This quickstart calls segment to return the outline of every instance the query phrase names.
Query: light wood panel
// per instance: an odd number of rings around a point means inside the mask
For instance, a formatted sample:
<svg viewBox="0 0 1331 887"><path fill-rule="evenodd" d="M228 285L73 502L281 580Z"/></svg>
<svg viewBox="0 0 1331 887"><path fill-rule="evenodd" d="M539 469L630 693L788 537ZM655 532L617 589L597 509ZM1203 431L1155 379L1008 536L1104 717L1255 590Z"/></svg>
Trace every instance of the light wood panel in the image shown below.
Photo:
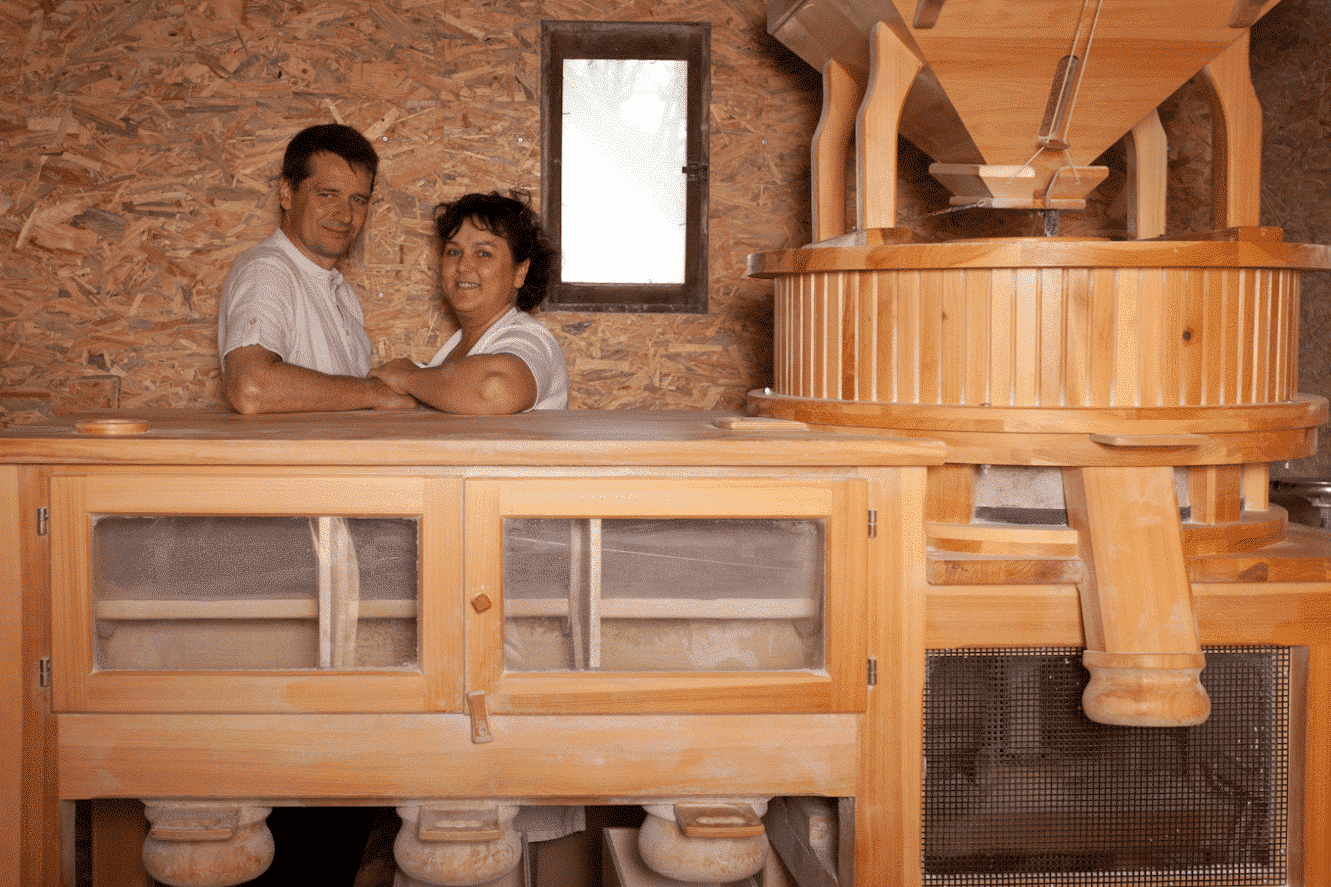
<svg viewBox="0 0 1331 887"><path fill-rule="evenodd" d="M410 412L249 416L208 410L125 410L112 415L149 421L149 432L135 437L115 438L80 435L74 430L75 415L43 425L0 430L0 462L41 464L200 465L305 466L530 466L534 461L549 466L793 466L934 464L942 462L942 445L850 430L818 433L799 425L734 425L735 413L715 411L540 411L509 417L460 417L424 410Z"/></svg>
<svg viewBox="0 0 1331 887"><path fill-rule="evenodd" d="M1296 395L1292 320L1298 313L1298 279L1296 271L1258 268L1119 267L1114 269L1039 266L1003 268L939 268L812 272L775 279L781 328L801 330L792 360L778 364L774 386L777 392L797 397L865 402L873 390L881 402L921 405L1060 408L1068 406L1113 407L1225 406L1287 402ZM861 293L876 291L882 316L869 316L846 307L875 304Z"/></svg>
<svg viewBox="0 0 1331 887"><path fill-rule="evenodd" d="M926 490L925 470L919 469L865 472L869 485L869 503L879 514L877 535L869 542L868 655L878 662L878 681L870 690L862 727L861 754L870 765L861 770L855 806L855 867L861 878L886 885L918 885L923 877L920 848L923 751L924 648L927 617L924 569L925 539L921 520Z"/></svg>
<svg viewBox="0 0 1331 887"><path fill-rule="evenodd" d="M1213 239L1165 241L1111 241L1103 239L1030 237L965 240L931 243L912 243L896 241L771 250L750 254L748 261L749 275L764 278L824 271L869 271L893 269L984 269L1042 267L1085 268L1254 268L1300 270L1331 270L1331 246L1271 241L1271 229L1243 227L1217 233Z"/></svg>
<svg viewBox="0 0 1331 887"><path fill-rule="evenodd" d="M925 648L1085 646L1077 588L1073 584L951 587L929 587L926 596L927 617L924 640ZM1331 591L1324 581L1265 582L1240 580L1233 582L1194 581L1192 592L1200 643L1206 645L1271 644L1285 646L1318 646L1331 634Z"/></svg>
<svg viewBox="0 0 1331 887"><path fill-rule="evenodd" d="M205 715L181 714L62 715L60 738L60 793L67 798L108 796L165 797L365 799L498 797L612 803L621 798L695 796L700 784L718 795L855 795L860 757L857 715L790 715L490 716L493 742L474 744L466 715ZM375 737L373 742L352 742L355 737Z"/></svg>
<svg viewBox="0 0 1331 887"><path fill-rule="evenodd" d="M1302 865L1305 885L1331 883L1331 841L1326 840L1331 827L1327 815L1331 808L1331 709L1324 702L1331 697L1331 644L1323 643L1330 634L1322 634L1322 642L1313 642L1309 649L1308 666L1306 724L1303 747L1305 782L1302 795L1304 822Z"/></svg>
<svg viewBox="0 0 1331 887"><path fill-rule="evenodd" d="M0 541L0 608L0 714L0 747L7 749L25 748L24 723L29 706L27 687L33 664L26 661L24 647L22 558L18 546L21 530L19 470L16 466L2 466L0 470ZM24 760L21 754L7 753L0 757L0 823L4 823L4 833L0 835L0 881L12 884L23 883L23 837L19 831L24 803Z"/></svg>

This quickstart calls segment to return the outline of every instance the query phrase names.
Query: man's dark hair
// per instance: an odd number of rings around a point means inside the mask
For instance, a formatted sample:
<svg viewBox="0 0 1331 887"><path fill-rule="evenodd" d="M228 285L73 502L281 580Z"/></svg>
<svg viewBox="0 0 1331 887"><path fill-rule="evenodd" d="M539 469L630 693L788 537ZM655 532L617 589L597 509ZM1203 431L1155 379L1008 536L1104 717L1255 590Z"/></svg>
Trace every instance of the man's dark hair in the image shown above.
<svg viewBox="0 0 1331 887"><path fill-rule="evenodd" d="M306 128L293 137L286 149L283 162L282 178L288 181L293 189L311 174L310 157L315 153L328 152L343 158L350 166L366 169L370 173L372 185L376 175L379 158L372 144L360 133L351 127L340 124L322 124Z"/></svg>
<svg viewBox="0 0 1331 887"><path fill-rule="evenodd" d="M550 244L537 214L530 208L528 194L515 191L509 197L496 192L468 194L451 203L438 204L435 211L436 229L443 243L456 235L465 220L471 220L478 228L501 235L508 244L515 263L530 262L523 286L519 289L516 306L519 310L530 312L542 303L556 267L557 254Z"/></svg>

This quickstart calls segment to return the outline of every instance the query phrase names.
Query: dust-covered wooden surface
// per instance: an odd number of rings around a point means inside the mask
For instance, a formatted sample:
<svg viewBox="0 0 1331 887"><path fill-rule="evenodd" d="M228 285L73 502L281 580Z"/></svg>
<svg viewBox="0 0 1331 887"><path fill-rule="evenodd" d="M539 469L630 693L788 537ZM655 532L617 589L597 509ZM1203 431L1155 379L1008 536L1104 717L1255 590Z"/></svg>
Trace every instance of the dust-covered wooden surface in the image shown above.
<svg viewBox="0 0 1331 887"><path fill-rule="evenodd" d="M771 283L744 277L748 253L803 244L809 239L809 147L822 99L819 75L765 34L766 4L758 0L489 0L248 0L245 23L227 22L207 0L0 0L0 301L0 422L100 406L208 406L220 402L214 318L218 289L230 261L277 225L276 178L284 143L304 125L334 120L351 124L371 136L383 160L365 243L345 269L361 295L377 359L430 356L452 329L438 302L430 221L434 204L472 190L540 189L540 20L710 21L712 62L709 304L707 315L541 312L569 359L574 408L737 408L747 391L771 383ZM1326 188L1327 49L1317 38L1331 14L1331 0L1286 0L1253 29L1254 73L1266 116L1263 223L1286 227L1289 239L1326 242L1321 216ZM1175 235L1208 227L1210 197L1210 123L1201 93L1189 83L1160 109L1171 144L1169 233ZM927 175L928 157L902 142L899 220L929 238L1040 233L1038 214L947 209L947 194ZM1064 214L1062 234L1125 235L1121 150L1116 145L1101 160L1113 170L1082 217ZM1331 314L1315 275L1307 275L1304 314L1304 389L1320 394L1330 385L1320 353ZM607 225L632 224L607 205Z"/></svg>

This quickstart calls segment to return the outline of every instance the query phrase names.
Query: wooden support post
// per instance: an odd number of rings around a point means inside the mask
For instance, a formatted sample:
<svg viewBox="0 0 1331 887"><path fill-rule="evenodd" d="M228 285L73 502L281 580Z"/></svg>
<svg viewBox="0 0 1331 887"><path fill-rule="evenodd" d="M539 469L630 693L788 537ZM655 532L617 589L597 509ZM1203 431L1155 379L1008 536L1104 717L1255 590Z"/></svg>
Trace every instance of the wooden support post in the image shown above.
<svg viewBox="0 0 1331 887"><path fill-rule="evenodd" d="M1249 59L1249 34L1245 34L1202 70L1211 89L1209 97L1213 124L1213 226L1218 229L1260 225L1260 198L1262 111L1251 82Z"/></svg>
<svg viewBox="0 0 1331 887"><path fill-rule="evenodd" d="M1191 519L1193 523L1210 525L1237 522L1241 515L1241 503L1243 466L1239 465L1192 466L1188 472L1191 509Z"/></svg>
<svg viewBox="0 0 1331 887"><path fill-rule="evenodd" d="M857 195L858 229L896 227L897 134L903 105L911 85L922 67L922 62L881 20L874 27L871 37L871 64L868 90L857 119Z"/></svg>
<svg viewBox="0 0 1331 887"><path fill-rule="evenodd" d="M924 725L926 584L921 568L926 556L923 517L927 469L913 468L894 471L863 471L869 486L869 503L878 513L878 530L869 543L868 655L879 663L876 683L869 691L862 729L861 776L855 804L855 883L879 885L911 885L922 883L922 858L918 848L923 826L921 804L924 764L921 740Z"/></svg>
<svg viewBox="0 0 1331 887"><path fill-rule="evenodd" d="M928 467L927 472L928 480L925 507L925 518L926 522L965 524L970 523L973 511L973 495L975 476L975 466L968 464L945 464Z"/></svg>
<svg viewBox="0 0 1331 887"><path fill-rule="evenodd" d="M1331 810L1331 714L1324 700L1331 699L1331 645L1321 644L1309 647L1307 681L1305 697L1308 703L1304 730L1303 765L1305 776L1303 799L1304 823L1302 872L1293 871L1290 882L1310 885L1331 883L1331 843L1326 840L1326 811Z"/></svg>
<svg viewBox="0 0 1331 887"><path fill-rule="evenodd" d="M1270 479L1270 467L1268 463L1262 462L1244 464L1242 468L1242 509L1250 511L1266 511L1269 507Z"/></svg>
<svg viewBox="0 0 1331 887"><path fill-rule="evenodd" d="M1211 704L1198 676L1206 663L1199 644L1171 467L1113 467L1064 467L1065 499L1069 523L1077 532L1086 574L1079 585L1086 646L1083 661L1092 677L1083 697L1083 711L1095 722L1127 726L1191 726L1207 720Z"/></svg>
<svg viewBox="0 0 1331 887"><path fill-rule="evenodd" d="M20 506L18 467L5 465L0 470L0 539L4 540L0 558L0 710L5 714L0 720L0 748L7 750L0 757L0 882L11 884L33 883L36 879L31 867L23 863L39 854L24 851L25 817L24 772L26 741L25 722L29 720L30 687L35 678L35 666L24 654L24 589L18 540L22 538L23 515Z"/></svg>
<svg viewBox="0 0 1331 887"><path fill-rule="evenodd" d="M1129 236L1138 240L1153 239L1165 235L1168 161L1168 147L1167 138L1157 110L1153 110L1129 132L1127 139L1127 178L1126 189Z"/></svg>
<svg viewBox="0 0 1331 887"><path fill-rule="evenodd" d="M833 59L829 59L823 69L823 103L821 117L811 146L812 186L812 229L815 242L846 234L846 158L854 134L857 110L865 95L865 84L860 82L850 70Z"/></svg>

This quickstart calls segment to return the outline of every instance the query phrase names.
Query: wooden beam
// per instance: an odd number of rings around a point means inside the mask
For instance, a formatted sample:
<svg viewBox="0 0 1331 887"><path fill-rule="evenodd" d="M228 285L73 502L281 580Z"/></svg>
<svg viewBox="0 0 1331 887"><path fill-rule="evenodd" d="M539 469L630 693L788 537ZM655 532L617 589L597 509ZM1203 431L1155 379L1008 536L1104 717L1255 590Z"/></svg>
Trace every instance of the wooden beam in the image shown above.
<svg viewBox="0 0 1331 887"><path fill-rule="evenodd" d="M874 27L871 37L871 65L868 90L857 119L857 195L858 229L896 227L897 136L902 109L911 84L923 66L921 61L886 24L880 21Z"/></svg>
<svg viewBox="0 0 1331 887"><path fill-rule="evenodd" d="M1127 168L1126 195L1129 237L1144 241L1165 235L1168 162L1168 147L1167 138L1157 110L1153 110L1127 134Z"/></svg>
<svg viewBox="0 0 1331 887"><path fill-rule="evenodd" d="M854 134L856 113L865 93L866 85L858 80L851 70L833 59L829 59L823 69L823 103L821 116L811 147L812 183L812 228L815 241L822 241L846 234L846 157Z"/></svg>
<svg viewBox="0 0 1331 887"><path fill-rule="evenodd" d="M1260 225L1260 197L1262 133L1262 111L1252 85L1249 63L1249 36L1246 32L1223 53L1203 68L1204 80L1210 87L1209 96L1213 129L1213 224L1217 229Z"/></svg>

